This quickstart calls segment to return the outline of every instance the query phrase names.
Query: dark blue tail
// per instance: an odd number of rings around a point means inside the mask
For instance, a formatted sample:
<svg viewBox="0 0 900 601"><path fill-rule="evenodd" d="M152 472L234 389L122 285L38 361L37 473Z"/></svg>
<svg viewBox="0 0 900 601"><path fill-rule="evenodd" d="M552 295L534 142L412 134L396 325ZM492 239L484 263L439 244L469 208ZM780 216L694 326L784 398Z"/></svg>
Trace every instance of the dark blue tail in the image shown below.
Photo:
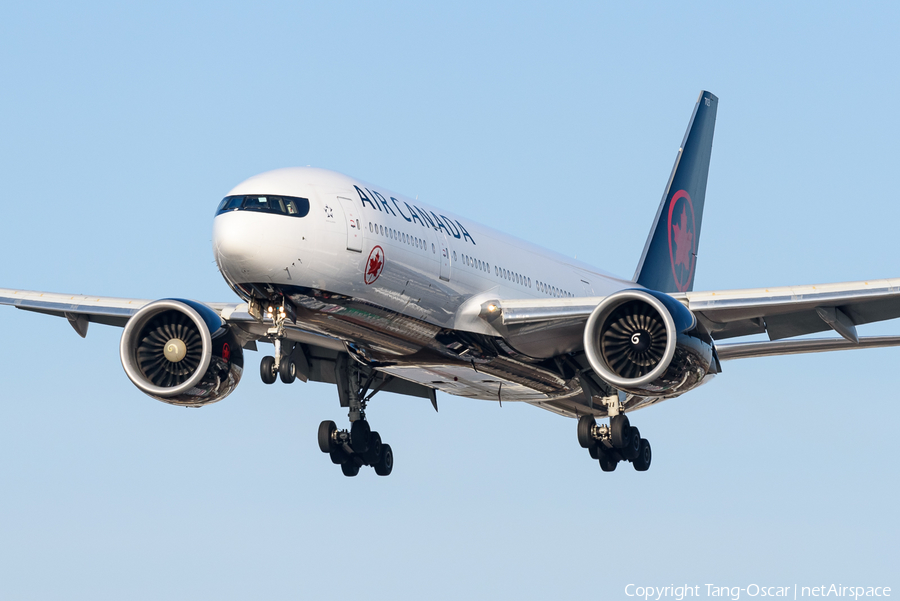
<svg viewBox="0 0 900 601"><path fill-rule="evenodd" d="M647 288L664 292L686 292L692 290L695 271L717 108L718 97L704 90L698 98L681 147L678 152L672 172L634 277L634 281Z"/></svg>

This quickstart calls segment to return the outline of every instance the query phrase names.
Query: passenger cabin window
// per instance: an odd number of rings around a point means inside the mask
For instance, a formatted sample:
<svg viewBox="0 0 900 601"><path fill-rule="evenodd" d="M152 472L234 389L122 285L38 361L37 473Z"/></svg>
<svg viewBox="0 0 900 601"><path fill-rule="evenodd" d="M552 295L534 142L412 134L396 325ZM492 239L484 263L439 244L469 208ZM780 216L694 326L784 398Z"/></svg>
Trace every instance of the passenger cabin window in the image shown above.
<svg viewBox="0 0 900 601"><path fill-rule="evenodd" d="M216 215L231 211L240 210L263 212L296 217L305 217L310 211L309 199L297 197L262 195L227 196L219 205Z"/></svg>

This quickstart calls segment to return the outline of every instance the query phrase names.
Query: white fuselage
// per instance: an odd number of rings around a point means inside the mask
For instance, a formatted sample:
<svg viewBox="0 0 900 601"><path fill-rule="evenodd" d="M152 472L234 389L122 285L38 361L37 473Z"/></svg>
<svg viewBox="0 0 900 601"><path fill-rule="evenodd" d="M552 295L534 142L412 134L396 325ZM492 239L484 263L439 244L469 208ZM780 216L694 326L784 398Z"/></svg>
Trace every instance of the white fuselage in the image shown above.
<svg viewBox="0 0 900 601"><path fill-rule="evenodd" d="M308 198L310 213L301 218L246 211L220 213L214 220L213 239L215 258L223 276L234 287L243 284L304 287L360 299L385 309L444 328L490 334L482 322L463 318L460 309L468 302L498 299L605 296L622 289L637 287L633 282L614 277L579 262L434 207L332 171L313 168L289 168L269 172L247 179L227 195L266 194Z"/></svg>

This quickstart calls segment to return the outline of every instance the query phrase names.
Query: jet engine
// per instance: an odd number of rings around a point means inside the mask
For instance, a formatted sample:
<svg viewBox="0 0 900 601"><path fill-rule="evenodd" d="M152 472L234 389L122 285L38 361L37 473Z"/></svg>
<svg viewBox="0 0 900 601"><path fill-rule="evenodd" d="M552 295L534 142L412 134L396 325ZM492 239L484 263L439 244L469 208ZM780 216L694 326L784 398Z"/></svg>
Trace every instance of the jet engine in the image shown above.
<svg viewBox="0 0 900 601"><path fill-rule="evenodd" d="M584 332L584 348L591 367L600 378L621 391L644 396L666 396L682 393L700 384L713 365L713 342L690 310L672 297L660 292L636 289L621 291L609 296L596 307L588 319Z"/></svg>
<svg viewBox="0 0 900 601"><path fill-rule="evenodd" d="M230 394L239 383L243 369L243 351L234 334L224 321L208 306L189 300L164 299L150 303L137 312L126 324L120 343L120 357L127 376L141 391L158 400L175 405L198 407L218 401Z"/></svg>

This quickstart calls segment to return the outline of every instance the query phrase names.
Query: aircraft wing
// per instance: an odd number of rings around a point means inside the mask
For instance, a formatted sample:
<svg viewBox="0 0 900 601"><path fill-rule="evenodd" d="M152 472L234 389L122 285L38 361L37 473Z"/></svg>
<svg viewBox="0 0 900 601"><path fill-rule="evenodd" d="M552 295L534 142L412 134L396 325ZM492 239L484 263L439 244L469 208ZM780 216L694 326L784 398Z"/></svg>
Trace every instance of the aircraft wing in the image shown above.
<svg viewBox="0 0 900 601"><path fill-rule="evenodd" d="M716 340L766 332L771 341L824 331L833 330L850 340L856 337L855 326L900 317L900 279L882 279L846 283L707 292L691 292L674 296L686 304L704 323Z"/></svg>
<svg viewBox="0 0 900 601"><path fill-rule="evenodd" d="M716 341L754 334L767 334L770 342L716 344L721 360L750 357L900 345L900 337L859 338L856 326L900 317L900 278L831 284L716 291L677 293L671 295L690 309L704 325ZM496 301L502 328L513 337L525 338L525 332L540 332L544 340L552 339L552 331L573 333L587 318L603 297ZM842 338L786 341L784 339L831 330Z"/></svg>
<svg viewBox="0 0 900 601"><path fill-rule="evenodd" d="M82 338L87 334L87 323L92 322L123 327L129 318L141 308L152 301L141 299L132 299L53 293L20 290L0 289L0 305L10 305L20 309L67 318Z"/></svg>
<svg viewBox="0 0 900 601"><path fill-rule="evenodd" d="M153 300L95 296L6 289L0 289L0 305L9 305L24 310L66 318L80 336L85 337L90 323L124 327L130 318ZM295 358L299 361L297 377L305 381L336 383L334 368L337 356L346 352L344 343L340 340L303 327L299 324L287 324L285 328L285 340L296 343ZM269 324L263 324L250 315L246 303L204 303L231 325L238 340L245 349L256 350L256 341L266 337ZM434 391L429 388L398 378L383 377L377 381L379 389L404 395L430 399L435 403Z"/></svg>
<svg viewBox="0 0 900 601"><path fill-rule="evenodd" d="M128 319L153 300L95 296L6 289L0 289L0 305L9 305L24 310L66 318L80 336L86 337L89 323L96 323L124 328ZM255 348L254 341L264 337L266 326L262 326L249 314L245 303L205 303L230 324L239 326L241 333L240 337L246 348ZM308 344L342 350L342 344L337 340L291 325L288 338Z"/></svg>

